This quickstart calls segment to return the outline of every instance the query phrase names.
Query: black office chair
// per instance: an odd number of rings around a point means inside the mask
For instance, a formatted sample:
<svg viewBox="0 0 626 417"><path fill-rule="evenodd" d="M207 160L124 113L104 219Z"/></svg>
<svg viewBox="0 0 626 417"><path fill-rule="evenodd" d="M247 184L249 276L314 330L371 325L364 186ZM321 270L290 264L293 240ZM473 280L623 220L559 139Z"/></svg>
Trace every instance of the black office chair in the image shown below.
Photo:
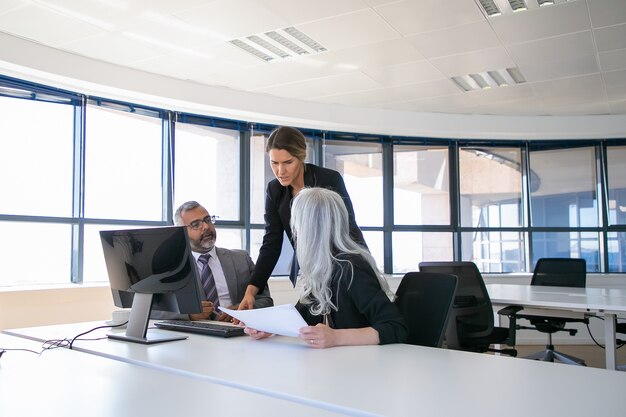
<svg viewBox="0 0 626 417"><path fill-rule="evenodd" d="M531 285L584 288L586 285L586 263L585 259L561 258L542 258L537 261L534 270ZM548 334L548 342L545 350L525 357L531 359L553 362L557 360L562 363L586 366L584 360L554 350L552 339L552 334L561 331L568 331L572 337L578 332L574 328L565 328L565 324L576 322L588 324L588 318L568 318L545 316L538 316L518 314L516 318L529 320L533 327L517 325L517 329L533 329Z"/></svg>
<svg viewBox="0 0 626 417"><path fill-rule="evenodd" d="M433 347L441 347L444 339L457 284L457 277L453 275L421 272L410 272L405 274L396 292L395 303L405 320L409 329L409 335L406 343L417 345Z"/></svg>
<svg viewBox="0 0 626 417"><path fill-rule="evenodd" d="M418 265L421 272L432 272L456 275L458 279L457 289L449 323L446 333L446 346L451 349L478 352L491 351L516 356L515 343L515 331L516 321L515 314L523 308L516 306L507 307L499 312L509 317L509 328L499 327L494 326L494 311L480 271L473 262L423 262ZM490 346L494 344L506 344L513 348L495 349Z"/></svg>

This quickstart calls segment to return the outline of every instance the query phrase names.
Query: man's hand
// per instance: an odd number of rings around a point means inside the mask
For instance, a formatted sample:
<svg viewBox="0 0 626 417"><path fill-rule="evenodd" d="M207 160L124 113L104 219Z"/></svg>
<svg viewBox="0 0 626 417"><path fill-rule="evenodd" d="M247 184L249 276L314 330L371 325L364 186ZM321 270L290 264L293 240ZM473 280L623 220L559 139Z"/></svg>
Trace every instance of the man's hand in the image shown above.
<svg viewBox="0 0 626 417"><path fill-rule="evenodd" d="M215 308L212 302L210 301L202 301L202 306L203 310L202 313L194 314L189 314L189 316L190 320L195 321L202 320L206 320L210 319L212 314L215 310Z"/></svg>

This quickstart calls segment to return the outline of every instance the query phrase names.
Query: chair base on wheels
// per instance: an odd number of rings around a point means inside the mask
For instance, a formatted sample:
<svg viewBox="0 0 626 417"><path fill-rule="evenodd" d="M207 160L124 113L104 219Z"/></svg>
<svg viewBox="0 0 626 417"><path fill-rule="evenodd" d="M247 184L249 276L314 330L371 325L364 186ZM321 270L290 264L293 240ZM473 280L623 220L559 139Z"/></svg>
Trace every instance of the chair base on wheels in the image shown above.
<svg viewBox="0 0 626 417"><path fill-rule="evenodd" d="M524 357L526 359L530 359L542 361L553 362L557 361L566 364L583 366L587 366L584 360L568 355L564 353L555 351L553 345L547 345L546 350Z"/></svg>

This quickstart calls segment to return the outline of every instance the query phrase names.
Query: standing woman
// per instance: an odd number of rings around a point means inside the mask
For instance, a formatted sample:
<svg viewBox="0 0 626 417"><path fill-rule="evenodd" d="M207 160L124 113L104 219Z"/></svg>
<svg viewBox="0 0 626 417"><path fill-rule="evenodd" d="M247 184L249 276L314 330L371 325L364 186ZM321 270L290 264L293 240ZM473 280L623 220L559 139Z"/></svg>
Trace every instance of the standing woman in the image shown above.
<svg viewBox="0 0 626 417"><path fill-rule="evenodd" d="M353 207L342 177L339 173L333 170L305 163L306 155L306 143L304 135L295 128L283 126L276 129L270 134L266 147L269 157L271 167L276 179L270 181L266 189L265 208L265 233L260 251L250 283L238 309L249 309L253 307L255 295L262 291L265 287L281 253L284 231L294 247L294 239L292 235L290 225L292 201L304 187L321 187L330 189L338 193L342 198L348 213L350 236L357 243L366 247L362 233L356 223Z"/></svg>

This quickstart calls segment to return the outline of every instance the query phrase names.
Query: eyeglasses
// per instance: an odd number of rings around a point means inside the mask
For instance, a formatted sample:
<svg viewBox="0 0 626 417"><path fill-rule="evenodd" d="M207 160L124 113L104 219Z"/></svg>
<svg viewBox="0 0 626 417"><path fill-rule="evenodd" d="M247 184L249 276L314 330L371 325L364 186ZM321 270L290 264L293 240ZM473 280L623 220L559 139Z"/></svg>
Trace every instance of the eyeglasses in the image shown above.
<svg viewBox="0 0 626 417"><path fill-rule="evenodd" d="M201 228L203 223L206 223L207 225L214 224L217 217L214 215L209 215L201 219L195 220L190 223L190 224L186 226L193 230L197 230Z"/></svg>

